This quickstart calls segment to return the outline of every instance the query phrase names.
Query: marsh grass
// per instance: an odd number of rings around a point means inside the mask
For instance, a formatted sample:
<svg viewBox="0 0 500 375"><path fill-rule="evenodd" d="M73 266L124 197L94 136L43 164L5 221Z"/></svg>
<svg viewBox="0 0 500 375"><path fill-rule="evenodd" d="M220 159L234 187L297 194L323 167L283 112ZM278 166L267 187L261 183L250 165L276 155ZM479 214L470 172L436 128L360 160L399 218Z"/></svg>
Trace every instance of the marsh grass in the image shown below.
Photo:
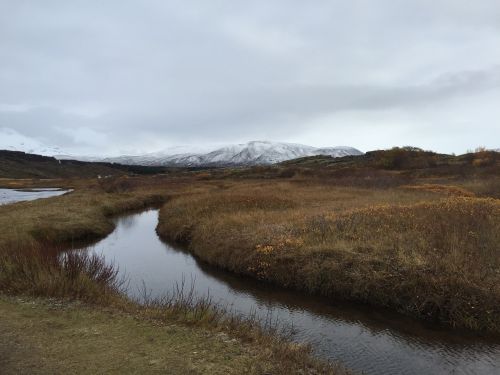
<svg viewBox="0 0 500 375"><path fill-rule="evenodd" d="M265 358L275 363L276 373L343 373L312 359L308 348L290 343L272 320L258 322L251 316L245 319L207 299L200 299L183 287L163 299L152 299L145 295L143 305L127 300L120 292L124 285L117 278L115 269L94 256L75 254L59 263L57 250L66 249L76 242L96 239L111 233L114 215L163 203L157 231L163 238L186 243L190 251L204 261L238 273L332 299L338 298L391 307L409 315L454 326L500 333L500 250L500 220L497 178L479 179L438 178L415 180L395 171L381 175L367 171L353 177L347 172L335 182L331 174L310 179L301 170L277 179L212 180L199 173L189 177L169 178L164 176L134 178L124 177L102 182L71 181L64 186L77 188L70 195L0 207L0 290L8 294L75 299L135 314L139 318L167 324L176 322L232 335L260 347Z"/></svg>
<svg viewBox="0 0 500 375"><path fill-rule="evenodd" d="M425 183L427 184L410 185L406 185L402 186L403 188L416 190L427 191L445 194L449 196L468 197L474 197L475 195L474 193L462 187L452 185L436 184L431 184Z"/></svg>
<svg viewBox="0 0 500 375"><path fill-rule="evenodd" d="M258 355L264 357L265 361L273 364L272 374L306 373L311 374L349 374L350 372L340 365L315 359L312 355L312 348L308 343L298 344L293 342L293 327L285 324L270 313L262 317L255 312L243 315L234 311L230 306L214 302L209 294L202 296L197 295L195 291L195 279L188 285L184 279L172 288L171 292L159 297L151 298L144 285L142 296L136 302L136 313L143 318L166 323L178 322L185 325L200 327L214 331L230 340L251 343L262 349Z"/></svg>
<svg viewBox="0 0 500 375"><path fill-rule="evenodd" d="M347 374L342 367L315 359L311 354L311 346L291 343L291 331L284 328L270 315L265 319L259 319L255 313L245 316L237 314L226 306L214 303L209 296L199 296L195 294L194 282L188 288L184 282L173 288L172 292L159 298L150 298L145 287L142 299L135 301L128 300L125 296L126 280L118 277L118 269L100 256L82 251L72 251L61 254L53 249L34 248L29 250L0 252L0 290L3 294L54 298L78 301L93 305L98 305L116 312L132 314L138 319L159 324L178 324L200 328L225 337L226 341L243 342L262 349L258 356L272 365L273 373L280 374L300 373L323 374Z"/></svg>
<svg viewBox="0 0 500 375"><path fill-rule="evenodd" d="M339 298L390 307L406 314L452 326L500 333L500 201L490 198L477 198L465 188L432 183L410 188L368 189L276 182L237 184L217 192L178 198L167 203L160 212L160 220L157 231L165 239L186 243L190 251L204 261L235 272L328 298Z"/></svg>
<svg viewBox="0 0 500 375"><path fill-rule="evenodd" d="M487 197L491 198L500 199L500 176L495 176L485 179L480 179L468 181L464 181L463 184L466 188L474 192L478 196L483 197Z"/></svg>
<svg viewBox="0 0 500 375"><path fill-rule="evenodd" d="M76 299L86 302L101 304L111 302L123 289L124 281L118 277L118 270L112 265L107 264L102 257L84 252L67 252L62 257L52 248L34 247L10 251L4 250L0 252L0 288L4 293L13 295L24 294L24 295Z"/></svg>
<svg viewBox="0 0 500 375"><path fill-rule="evenodd" d="M192 279L189 284L183 279L173 286L170 292L158 297L152 297L148 291L146 285L143 285L141 296L134 301L146 311L159 311L171 320L179 320L185 323L192 323L198 325L205 325L231 331L242 337L252 336L256 333L269 335L277 339L280 343L284 344L292 339L294 332L293 327L281 321L270 312L263 317L258 315L256 310L244 315L235 311L231 305L213 301L209 291L203 295L197 294L195 286L196 280Z"/></svg>
<svg viewBox="0 0 500 375"><path fill-rule="evenodd" d="M21 202L8 205L0 206L0 248L27 248L42 244L58 246L70 245L74 242L94 240L105 236L113 230L112 218L117 215L134 210L143 209L165 202L169 197L168 193L161 194L157 192L146 191L135 193L106 193L98 189L90 188L75 191L59 197L38 200L30 202Z"/></svg>
<svg viewBox="0 0 500 375"><path fill-rule="evenodd" d="M194 294L194 287L186 289L184 285L179 286L170 294L161 298L151 299L145 291L142 301L132 301L125 296L126 281L118 276L118 269L111 264L106 263L101 256L83 251L67 251L74 242L102 237L113 229L112 217L121 213L156 205L167 200L181 188L186 196L212 190L214 185L192 188L186 187L184 182L172 184L161 182L156 185L140 188L137 181L129 184L118 181L106 187L107 192L101 187L89 189L79 189L69 195L47 200L9 205L0 208L0 225L4 224L0 233L0 293L10 295L49 298L77 301L118 314L130 314L139 320L164 325L180 324L191 327L199 334L205 332L210 335L220 335L234 346L243 347L254 352L253 364L277 374L308 373L313 374L346 374L346 370L338 366L315 359L309 346L292 343L284 330L279 330L277 322L270 319L261 321L255 316L244 317L233 312L228 307L213 303L209 297L199 297ZM211 353L215 355L222 355L225 353Z"/></svg>

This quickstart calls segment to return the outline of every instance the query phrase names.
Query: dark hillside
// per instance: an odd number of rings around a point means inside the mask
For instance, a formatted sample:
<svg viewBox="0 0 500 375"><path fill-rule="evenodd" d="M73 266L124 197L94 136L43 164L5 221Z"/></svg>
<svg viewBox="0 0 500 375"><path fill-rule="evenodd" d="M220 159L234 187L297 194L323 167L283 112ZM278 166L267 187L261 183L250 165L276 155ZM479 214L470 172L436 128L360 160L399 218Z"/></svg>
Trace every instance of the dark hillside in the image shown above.
<svg viewBox="0 0 500 375"><path fill-rule="evenodd" d="M406 147L400 148L396 147L388 150L379 150L367 152L363 155L334 158L327 156L318 156L296 159L280 163L281 168L291 169L308 174L328 175L332 177L338 177L348 175L358 175L366 173L377 173L394 174L418 177L463 176L491 176L500 175L500 153L492 151L481 150L457 156L453 155L441 154L412 147Z"/></svg>
<svg viewBox="0 0 500 375"><path fill-rule="evenodd" d="M0 150L0 178L57 178L80 177L92 177L113 175L136 174L150 174L163 172L165 168L134 166L128 166L116 164L84 162L72 160L57 160L55 158L15 151Z"/></svg>

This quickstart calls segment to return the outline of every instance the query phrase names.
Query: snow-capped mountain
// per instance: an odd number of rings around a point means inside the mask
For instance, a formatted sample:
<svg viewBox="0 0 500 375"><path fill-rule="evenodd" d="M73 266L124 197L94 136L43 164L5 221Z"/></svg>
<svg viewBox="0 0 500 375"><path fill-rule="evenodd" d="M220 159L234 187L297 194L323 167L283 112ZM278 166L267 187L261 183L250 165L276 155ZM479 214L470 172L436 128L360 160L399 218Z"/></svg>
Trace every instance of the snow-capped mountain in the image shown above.
<svg viewBox="0 0 500 375"><path fill-rule="evenodd" d="M19 133L12 129L6 128L0 128L0 149L4 150L15 151L22 151L28 153L42 155L47 156L51 156L55 154L59 154L63 151L57 147L48 146L37 140L27 137Z"/></svg>
<svg viewBox="0 0 500 375"><path fill-rule="evenodd" d="M310 146L298 144L280 142L258 141L252 141L245 144L230 145L218 148L210 152L192 153L175 153L175 149L161 152L135 156L124 156L102 159L101 161L133 165L152 165L185 167L208 166L238 166L267 165L302 157L318 155L326 155L337 157L352 155L359 155L363 153L355 148L344 146L340 147L318 148Z"/></svg>

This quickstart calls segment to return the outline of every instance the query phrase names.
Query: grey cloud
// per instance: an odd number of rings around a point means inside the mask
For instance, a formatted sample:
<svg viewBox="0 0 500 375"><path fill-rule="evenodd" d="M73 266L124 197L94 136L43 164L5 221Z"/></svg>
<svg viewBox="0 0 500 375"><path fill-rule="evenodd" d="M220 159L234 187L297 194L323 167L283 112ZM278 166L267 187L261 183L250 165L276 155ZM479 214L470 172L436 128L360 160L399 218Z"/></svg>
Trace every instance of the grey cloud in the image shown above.
<svg viewBox="0 0 500 375"><path fill-rule="evenodd" d="M429 124L405 123L402 118L420 119L424 111L427 122L440 121L440 129L430 128L444 134L456 125L455 114L472 121L477 112L464 107L456 108L449 104L457 100L477 101L487 96L481 107L493 129L498 113L490 96L500 97L500 32L500 4L495 0L472 2L464 0L364 1L319 1L312 3L295 0L236 2L227 0L207 1L51 1L1 2L0 22L0 127L12 128L27 136L70 149L86 148L91 152L100 152L103 142L108 141L113 149L148 148L152 139L164 139L165 143L217 141L225 142L267 138L300 141L300 137L335 144L342 140L342 127L336 125L333 132L314 138L316 120L344 112L355 115L342 126L355 128L360 118L371 119L374 112L389 111L405 114L390 119L409 131L400 135L399 144L415 142L415 134L421 134L422 140L429 135ZM460 152L452 148L448 143L442 150ZM16 111L8 110L9 106L25 109Z"/></svg>

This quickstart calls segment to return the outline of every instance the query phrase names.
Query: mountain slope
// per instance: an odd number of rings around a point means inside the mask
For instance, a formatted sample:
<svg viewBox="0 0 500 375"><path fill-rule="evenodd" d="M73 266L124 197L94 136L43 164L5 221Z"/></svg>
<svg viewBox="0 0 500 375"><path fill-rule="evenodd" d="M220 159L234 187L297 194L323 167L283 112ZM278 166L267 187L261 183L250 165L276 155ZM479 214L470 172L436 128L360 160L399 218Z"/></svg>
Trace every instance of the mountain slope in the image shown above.
<svg viewBox="0 0 500 375"><path fill-rule="evenodd" d="M222 147L207 153L179 153L171 154L167 151L163 153L162 152L135 156L124 156L113 158L106 158L101 161L124 164L135 165L149 165L185 167L212 166L239 166L268 165L302 157L320 155L328 155L334 157L338 157L352 155L361 155L363 152L351 147L340 147L318 148L310 146L298 144L279 142L257 141L252 141L245 144L239 144Z"/></svg>
<svg viewBox="0 0 500 375"><path fill-rule="evenodd" d="M164 168L140 166L127 166L125 165L87 162L72 160L58 160L52 157L32 154L16 151L4 150L0 150L0 178L58 178L83 177L114 176L128 174L150 174L163 172Z"/></svg>
<svg viewBox="0 0 500 375"><path fill-rule="evenodd" d="M47 145L35 139L30 138L23 135L19 133L12 129L6 128L0 128L0 150L15 151L20 151L25 152L31 154L35 154L39 155L50 156L56 154L60 154L64 151L59 148L59 147Z"/></svg>

